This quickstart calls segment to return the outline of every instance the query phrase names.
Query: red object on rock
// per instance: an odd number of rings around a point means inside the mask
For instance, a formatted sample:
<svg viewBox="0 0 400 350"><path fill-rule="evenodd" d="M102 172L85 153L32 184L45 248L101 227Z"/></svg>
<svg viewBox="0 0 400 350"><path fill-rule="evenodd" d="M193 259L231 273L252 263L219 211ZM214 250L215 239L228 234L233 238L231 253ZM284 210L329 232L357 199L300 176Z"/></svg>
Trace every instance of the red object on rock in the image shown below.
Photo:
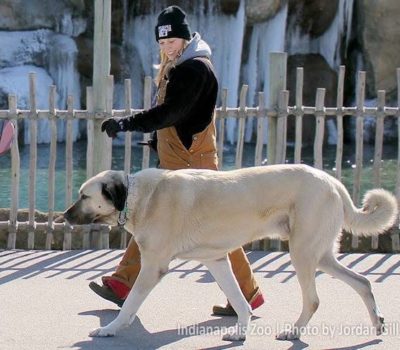
<svg viewBox="0 0 400 350"><path fill-rule="evenodd" d="M0 155L4 154L5 153L11 148L12 142L14 138L15 129L13 124L11 121L7 120L6 121L0 122Z"/></svg>

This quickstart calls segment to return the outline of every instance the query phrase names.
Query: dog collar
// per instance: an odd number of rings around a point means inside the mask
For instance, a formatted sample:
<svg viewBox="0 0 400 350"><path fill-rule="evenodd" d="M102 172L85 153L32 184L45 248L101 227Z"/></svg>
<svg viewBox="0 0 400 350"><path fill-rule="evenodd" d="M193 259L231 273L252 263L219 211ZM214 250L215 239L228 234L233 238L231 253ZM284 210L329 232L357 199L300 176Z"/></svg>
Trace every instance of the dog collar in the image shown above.
<svg viewBox="0 0 400 350"><path fill-rule="evenodd" d="M118 219L118 226L123 227L126 223L127 219L127 215L128 207L127 202L130 191L131 193L131 189L133 186L133 181L130 181L130 176L128 175L126 175L126 180L127 192L124 207L122 211L120 211Z"/></svg>

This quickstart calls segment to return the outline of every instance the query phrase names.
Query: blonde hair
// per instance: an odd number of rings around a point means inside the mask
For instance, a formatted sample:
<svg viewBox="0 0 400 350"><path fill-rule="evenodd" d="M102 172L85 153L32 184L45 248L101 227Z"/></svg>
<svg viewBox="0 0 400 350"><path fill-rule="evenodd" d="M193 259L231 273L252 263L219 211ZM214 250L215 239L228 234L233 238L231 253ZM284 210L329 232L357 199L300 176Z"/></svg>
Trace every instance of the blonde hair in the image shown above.
<svg viewBox="0 0 400 350"><path fill-rule="evenodd" d="M175 66L177 61L182 54L184 50L185 50L189 43L189 41L185 40L184 39L182 49L179 55L173 60L169 60L167 55L161 50L160 51L160 64L155 68L158 68L158 73L155 79L156 84L158 87L160 83L163 78L169 73L170 69L174 67Z"/></svg>

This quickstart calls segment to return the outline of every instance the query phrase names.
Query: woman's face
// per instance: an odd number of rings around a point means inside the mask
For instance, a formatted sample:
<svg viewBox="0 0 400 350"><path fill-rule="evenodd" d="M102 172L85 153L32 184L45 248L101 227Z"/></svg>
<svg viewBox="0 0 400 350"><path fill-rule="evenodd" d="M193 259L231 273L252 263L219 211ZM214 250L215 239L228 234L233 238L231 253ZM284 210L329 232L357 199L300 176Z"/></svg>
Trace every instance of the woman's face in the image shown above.
<svg viewBox="0 0 400 350"><path fill-rule="evenodd" d="M158 43L159 43L160 50L165 54L166 54L169 60L174 60L179 55L180 55L183 49L184 45L184 39L178 38L168 38L166 39L160 39Z"/></svg>

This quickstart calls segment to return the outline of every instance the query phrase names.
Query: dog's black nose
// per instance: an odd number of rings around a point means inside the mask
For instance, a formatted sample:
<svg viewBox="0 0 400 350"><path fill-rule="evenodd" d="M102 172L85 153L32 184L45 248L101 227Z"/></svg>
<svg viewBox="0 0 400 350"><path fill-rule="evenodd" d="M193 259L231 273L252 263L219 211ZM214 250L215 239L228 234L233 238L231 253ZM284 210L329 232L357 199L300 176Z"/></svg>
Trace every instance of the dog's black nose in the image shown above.
<svg viewBox="0 0 400 350"><path fill-rule="evenodd" d="M73 218L73 217L68 209L67 212L66 210L63 214L63 217L64 221L68 221L71 225L72 224Z"/></svg>

